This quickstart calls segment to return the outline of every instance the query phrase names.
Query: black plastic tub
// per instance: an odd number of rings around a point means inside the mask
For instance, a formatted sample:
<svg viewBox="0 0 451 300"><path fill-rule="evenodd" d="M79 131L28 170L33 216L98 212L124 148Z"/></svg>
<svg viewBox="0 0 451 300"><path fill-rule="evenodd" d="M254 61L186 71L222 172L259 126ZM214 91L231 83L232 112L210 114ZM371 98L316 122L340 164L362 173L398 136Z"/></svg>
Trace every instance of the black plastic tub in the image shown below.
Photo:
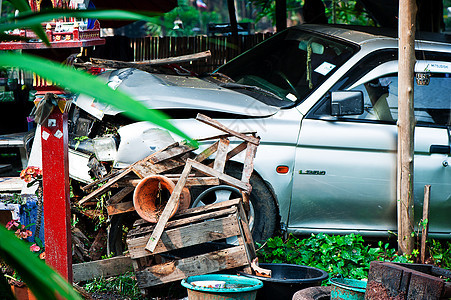
<svg viewBox="0 0 451 300"><path fill-rule="evenodd" d="M291 300L295 292L299 290L314 286L318 286L321 285L322 281L328 279L328 273L320 269L306 266L287 264L265 263L260 263L259 266L265 269L268 269L272 271L272 276L269 278L248 274L240 272L241 275L258 279L263 281L263 287L257 293L256 300Z"/></svg>

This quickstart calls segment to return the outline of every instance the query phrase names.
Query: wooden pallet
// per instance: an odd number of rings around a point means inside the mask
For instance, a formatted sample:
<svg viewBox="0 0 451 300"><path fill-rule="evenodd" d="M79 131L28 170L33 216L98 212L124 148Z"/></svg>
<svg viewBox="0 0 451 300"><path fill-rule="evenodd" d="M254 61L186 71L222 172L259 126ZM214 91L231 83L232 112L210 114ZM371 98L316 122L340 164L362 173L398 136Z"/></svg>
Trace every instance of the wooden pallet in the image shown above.
<svg viewBox="0 0 451 300"><path fill-rule="evenodd" d="M251 261L255 258L255 250L241 199L236 199L185 210L178 213L168 222L153 252L146 251L146 245L156 225L142 220L135 221L135 228L128 233L127 242L130 257L133 263L138 285L142 289L183 279L188 276L205 274L233 268L244 267L246 272L250 272ZM211 249L212 242L223 240L230 237L237 237L238 245L221 244L228 247L223 249Z"/></svg>

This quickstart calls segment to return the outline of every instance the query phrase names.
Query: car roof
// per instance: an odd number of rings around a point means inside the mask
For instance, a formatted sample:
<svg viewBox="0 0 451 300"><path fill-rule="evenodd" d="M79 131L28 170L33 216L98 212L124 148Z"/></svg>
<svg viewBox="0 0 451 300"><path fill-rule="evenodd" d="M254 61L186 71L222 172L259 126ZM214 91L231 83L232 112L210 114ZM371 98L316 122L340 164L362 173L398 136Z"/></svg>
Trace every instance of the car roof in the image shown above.
<svg viewBox="0 0 451 300"><path fill-rule="evenodd" d="M349 25L337 24L333 25L303 24L298 26L299 28L313 31L328 35L334 36L360 45L370 40L381 39L393 39L397 40L398 36L397 30L392 28L386 28L363 26ZM416 40L440 43L446 43L451 44L451 35L438 33L426 32L416 32Z"/></svg>

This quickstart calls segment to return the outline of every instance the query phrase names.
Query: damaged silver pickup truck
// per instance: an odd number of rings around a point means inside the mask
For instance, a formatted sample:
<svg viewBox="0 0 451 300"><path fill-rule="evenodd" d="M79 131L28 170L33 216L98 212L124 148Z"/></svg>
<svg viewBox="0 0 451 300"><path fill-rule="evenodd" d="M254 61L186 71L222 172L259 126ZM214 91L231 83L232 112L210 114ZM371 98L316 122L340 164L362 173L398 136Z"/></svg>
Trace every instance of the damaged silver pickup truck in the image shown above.
<svg viewBox="0 0 451 300"><path fill-rule="evenodd" d="M279 228L295 234L322 232L338 234L355 233L380 237L396 230L396 176L398 65L398 42L396 36L379 32L374 28L361 31L347 27L332 27L316 25L303 25L283 31L217 69L214 73L201 77L168 75L146 72L131 68L108 71L100 75L113 88L125 91L150 108L163 111L171 117L171 122L195 139L216 134L214 129L195 121L194 117L200 112L218 120L228 127L240 132L256 131L261 138L252 177L251 212L254 240L268 239ZM416 52L415 119L415 165L414 192L416 221L421 211L424 185L430 184L432 188L429 228L432 237L451 237L451 170L449 166L451 151L451 48L449 36L430 37L417 35ZM79 153L94 153L97 162L110 161L115 168L122 168L179 139L152 124L127 120L117 109L98 103L95 99L81 95L74 101L75 107L71 112L69 123L73 161L85 159ZM193 199L193 206L229 199L236 191L232 187L222 186L208 189ZM242 157L238 156L227 164L227 173L234 175L241 170ZM103 170L86 166L86 174L78 179L90 181L89 169Z"/></svg>

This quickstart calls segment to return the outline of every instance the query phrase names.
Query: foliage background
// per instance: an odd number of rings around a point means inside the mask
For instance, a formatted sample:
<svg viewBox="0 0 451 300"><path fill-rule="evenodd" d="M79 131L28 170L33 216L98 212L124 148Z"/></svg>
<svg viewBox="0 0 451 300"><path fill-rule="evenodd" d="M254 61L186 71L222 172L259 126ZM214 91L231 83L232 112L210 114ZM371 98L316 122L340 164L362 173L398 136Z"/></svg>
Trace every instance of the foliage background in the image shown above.
<svg viewBox="0 0 451 300"><path fill-rule="evenodd" d="M192 0L178 0L179 7L159 17L154 18L148 24L148 34L155 36L190 36L207 33L207 23L229 23L229 15L227 7L227 0L202 0L208 6L204 8L196 6L196 1ZM248 22L253 23L256 31L273 31L275 22L275 0L235 0L238 22ZM375 23L361 5L355 0L325 0L325 12L330 24L335 18L335 23L342 24L364 25L375 26ZM287 0L287 17L289 26L302 23L302 8L304 4L304 0ZM183 28L178 29L174 29L176 19L183 21ZM335 2L335 10L332 8Z"/></svg>

